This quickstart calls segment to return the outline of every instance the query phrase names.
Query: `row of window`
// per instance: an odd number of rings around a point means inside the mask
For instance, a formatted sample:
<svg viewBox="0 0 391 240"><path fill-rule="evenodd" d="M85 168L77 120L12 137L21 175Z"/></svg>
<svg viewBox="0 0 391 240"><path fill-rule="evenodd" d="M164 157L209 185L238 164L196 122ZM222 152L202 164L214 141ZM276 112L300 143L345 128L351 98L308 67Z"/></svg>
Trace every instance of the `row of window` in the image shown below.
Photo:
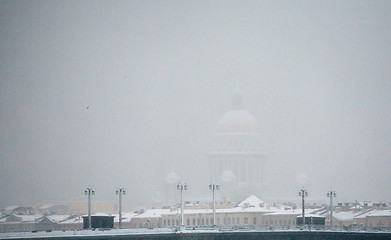
<svg viewBox="0 0 391 240"><path fill-rule="evenodd" d="M280 218L279 222L278 220L273 220L275 221L271 220L270 223L272 225L278 225L283 226L292 225L290 224L294 225L295 223L295 222L293 219L292 221L290 220L287 221L286 219L282 220ZM264 225L268 225L269 223L269 221L267 220L263 220L262 223Z"/></svg>
<svg viewBox="0 0 391 240"><path fill-rule="evenodd" d="M195 218L187 218L185 222L187 226L208 226L213 224L213 218L201 218L203 219ZM287 219L281 220L283 219L277 220L269 220L262 218L261 224L264 225L286 226L291 225L295 225L295 221L290 219L286 220ZM223 225L240 225L241 223L240 218L238 217L236 218L232 217L228 217L226 218L222 218L222 222L220 217L216 219L216 224L219 225L223 222ZM163 226L179 226L179 220L177 219L163 219ZM243 224L246 225L251 224L256 226L258 222L256 217L252 218L252 221L250 222L248 217L244 217L243 220ZM151 223L139 223L140 227L154 227L154 225L151 221ZM160 223L159 226L157 227L160 227Z"/></svg>
<svg viewBox="0 0 391 240"><path fill-rule="evenodd" d="M186 225L189 226L191 225L196 226L205 226L212 225L213 223L213 218L207 219L209 218L205 218L201 219L197 218L189 219L190 218L186 219ZM223 218L223 224L226 225L239 225L241 224L240 219L239 217L235 218L231 218L230 217L226 218ZM164 219L163 222L163 226L179 226L179 220L169 219ZM243 222L245 225L249 224L249 221L247 217L244 217ZM218 218L216 220L216 224L219 225L221 224L221 220L222 219ZM253 218L252 224L256 225L257 223L257 219Z"/></svg>
<svg viewBox="0 0 391 240"><path fill-rule="evenodd" d="M213 218L203 218L201 219L197 218L189 219L190 218L186 219L186 225L188 226L192 225L193 226L205 226L212 225L213 223ZM270 222L266 219L262 219L262 225L268 225L269 223L272 225L277 225L284 226L288 225L295 224L295 220L285 220L287 219L281 220L271 220ZM223 222L222 220L223 225L240 225L241 223L240 219L239 217L235 218L231 218L229 217L227 218L223 218ZM175 219L164 219L163 222L163 226L179 226L179 220ZM243 220L243 224L246 225L250 224L255 225L257 224L257 218L255 217L253 218L251 222L250 222L248 217L244 217ZM216 224L219 225L221 224L221 218L217 218L216 220Z"/></svg>
<svg viewBox="0 0 391 240"><path fill-rule="evenodd" d="M167 219L167 222L166 219L163 220L163 225L166 226L179 226L179 220L177 220L171 219L173 220Z"/></svg>

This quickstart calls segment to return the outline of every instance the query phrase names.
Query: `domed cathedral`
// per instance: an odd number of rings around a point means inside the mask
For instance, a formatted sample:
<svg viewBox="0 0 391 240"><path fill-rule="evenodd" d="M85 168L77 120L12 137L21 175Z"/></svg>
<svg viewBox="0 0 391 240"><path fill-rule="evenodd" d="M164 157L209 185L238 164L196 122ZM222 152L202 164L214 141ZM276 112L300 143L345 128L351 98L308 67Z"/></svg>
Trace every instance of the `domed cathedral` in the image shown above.
<svg viewBox="0 0 391 240"><path fill-rule="evenodd" d="M262 197L262 191L266 160L266 154L261 147L260 129L255 117L243 108L242 94L237 90L233 97L232 109L224 114L218 121L215 137L215 144L209 151L208 156L211 172L211 179L221 185L221 195L232 200L237 201L252 194Z"/></svg>

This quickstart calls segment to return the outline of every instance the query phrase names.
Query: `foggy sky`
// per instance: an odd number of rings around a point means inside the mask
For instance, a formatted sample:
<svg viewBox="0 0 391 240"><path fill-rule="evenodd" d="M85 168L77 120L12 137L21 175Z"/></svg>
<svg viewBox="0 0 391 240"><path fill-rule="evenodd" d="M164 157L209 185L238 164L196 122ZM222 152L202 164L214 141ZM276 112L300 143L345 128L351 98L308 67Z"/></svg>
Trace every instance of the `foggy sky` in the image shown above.
<svg viewBox="0 0 391 240"><path fill-rule="evenodd" d="M94 200L116 201L115 189L121 186L128 190L123 202L132 207L147 205L163 194L164 177L173 170L190 184L185 196L190 199L208 199L210 194L207 187L209 176L206 153L212 145L217 121L231 106L232 93L239 88L244 94L244 107L257 118L268 159L266 182L269 186L261 198L281 201L298 198L297 193L302 186L308 189L311 200L326 201L325 193L332 187L338 194L337 201L371 200L376 201L391 201L391 5L390 1L1 1L0 9L0 208L10 205L31 205L53 201L85 201L84 188L95 188Z"/></svg>

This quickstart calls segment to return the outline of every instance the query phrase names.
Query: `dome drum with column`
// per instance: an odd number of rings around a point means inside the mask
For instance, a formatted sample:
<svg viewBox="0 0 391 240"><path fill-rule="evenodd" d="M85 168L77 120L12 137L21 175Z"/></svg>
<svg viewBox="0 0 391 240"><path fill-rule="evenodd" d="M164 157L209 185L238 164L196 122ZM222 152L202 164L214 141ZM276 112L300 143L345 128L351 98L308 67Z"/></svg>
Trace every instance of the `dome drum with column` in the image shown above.
<svg viewBox="0 0 391 240"><path fill-rule="evenodd" d="M216 129L215 144L208 153L208 157L211 169L211 180L222 181L222 194L233 199L237 199L244 196L236 196L239 194L255 194L260 195L263 178L263 172L265 165L266 155L261 148L261 138L259 125L253 115L242 109L240 96L237 93L234 97L234 102L233 109L224 114L219 120ZM224 187L224 181L229 188ZM228 189L232 189L231 193ZM240 188L242 192L238 191Z"/></svg>

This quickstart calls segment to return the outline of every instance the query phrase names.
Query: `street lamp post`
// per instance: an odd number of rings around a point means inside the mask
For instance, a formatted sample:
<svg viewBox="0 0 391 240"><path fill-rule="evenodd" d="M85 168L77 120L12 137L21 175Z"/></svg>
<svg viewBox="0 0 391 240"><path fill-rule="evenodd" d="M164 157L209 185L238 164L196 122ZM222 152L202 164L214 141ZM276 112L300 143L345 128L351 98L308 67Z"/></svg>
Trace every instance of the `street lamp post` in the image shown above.
<svg viewBox="0 0 391 240"><path fill-rule="evenodd" d="M122 195L125 195L126 193L125 189L123 188L117 188L116 193L118 196L119 194L119 228L122 228Z"/></svg>
<svg viewBox="0 0 391 240"><path fill-rule="evenodd" d="M336 197L336 192L331 190L328 192L327 193L327 197L331 198L330 199L330 230L333 226L333 197Z"/></svg>
<svg viewBox="0 0 391 240"><path fill-rule="evenodd" d="M212 190L213 196L213 226L217 225L216 224L216 209L215 194L215 190L219 190L220 188L220 186L214 183L213 183L209 185L209 189Z"/></svg>
<svg viewBox="0 0 391 240"><path fill-rule="evenodd" d="M188 189L188 187L186 183L186 182L181 181L177 186L177 190L180 190L181 192L181 227L184 226L184 212L183 195L183 191Z"/></svg>
<svg viewBox="0 0 391 240"><path fill-rule="evenodd" d="M91 195L94 195L95 193L95 191L91 188L86 188L85 191L85 195L88 195L88 229L91 229Z"/></svg>
<svg viewBox="0 0 391 240"><path fill-rule="evenodd" d="M302 198L302 215L303 225L305 225L305 202L304 200L305 196L308 196L308 194L307 190L303 189L301 191L300 189L299 196L303 197Z"/></svg>

